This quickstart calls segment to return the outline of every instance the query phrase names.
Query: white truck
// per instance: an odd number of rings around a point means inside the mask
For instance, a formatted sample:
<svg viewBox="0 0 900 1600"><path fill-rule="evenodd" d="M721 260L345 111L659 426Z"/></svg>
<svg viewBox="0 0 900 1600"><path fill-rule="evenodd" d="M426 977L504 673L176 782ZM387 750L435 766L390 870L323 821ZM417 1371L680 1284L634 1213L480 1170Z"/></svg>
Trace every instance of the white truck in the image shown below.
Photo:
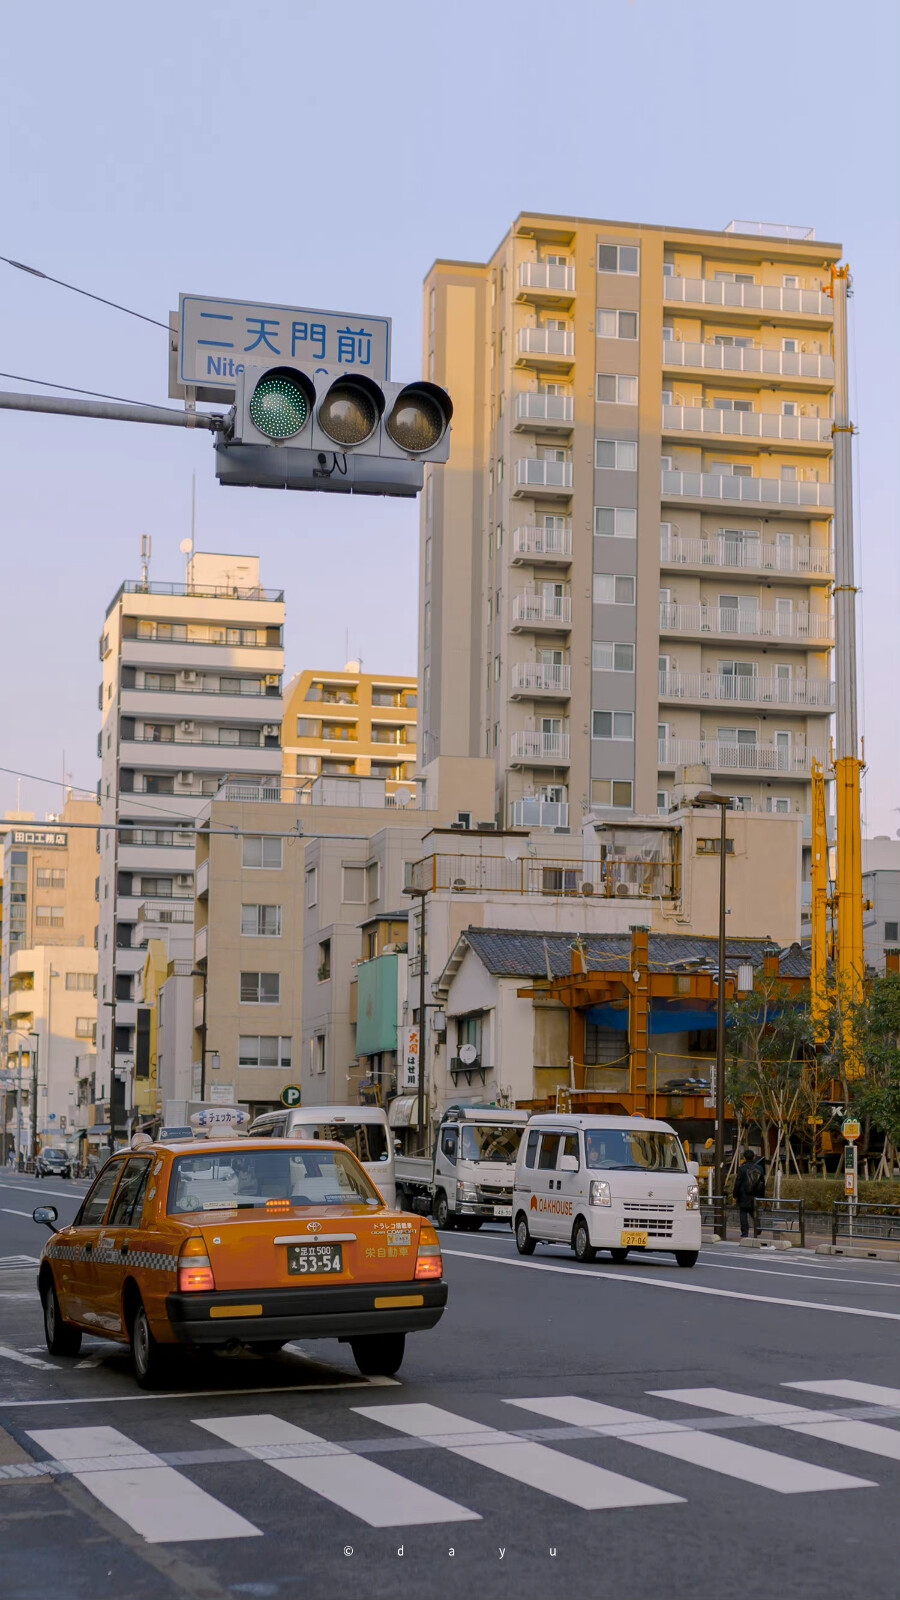
<svg viewBox="0 0 900 1600"><path fill-rule="evenodd" d="M438 1128L432 1158L395 1156L397 1199L398 1206L425 1214L431 1212L439 1229L477 1230L485 1220L500 1220L511 1223L514 1183L519 1143L528 1118L528 1112L481 1106L449 1107Z"/></svg>

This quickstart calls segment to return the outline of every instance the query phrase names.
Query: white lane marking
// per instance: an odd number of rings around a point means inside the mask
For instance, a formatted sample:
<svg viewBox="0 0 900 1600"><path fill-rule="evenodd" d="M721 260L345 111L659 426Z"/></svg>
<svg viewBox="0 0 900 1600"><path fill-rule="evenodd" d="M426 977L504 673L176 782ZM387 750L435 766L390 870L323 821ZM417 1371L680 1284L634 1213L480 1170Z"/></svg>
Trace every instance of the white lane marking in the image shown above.
<svg viewBox="0 0 900 1600"><path fill-rule="evenodd" d="M32 1219L32 1213L14 1208L6 1207L0 1207L0 1210L7 1214L11 1214Z"/></svg>
<svg viewBox="0 0 900 1600"><path fill-rule="evenodd" d="M267 1394L329 1393L347 1390L369 1389L398 1381L374 1377L337 1383L305 1384L212 1390L193 1390L188 1397L184 1391L160 1393L125 1393L43 1399L24 1398L0 1401L0 1412L11 1408L80 1405L94 1405L106 1403L122 1404L126 1403L175 1400L184 1401L186 1397L195 1402L212 1398L232 1398L245 1395L256 1396Z"/></svg>
<svg viewBox="0 0 900 1600"><path fill-rule="evenodd" d="M96 1498L149 1543L160 1543L261 1536L259 1529L156 1456L138 1446L115 1428L99 1426L28 1431L29 1437L74 1476Z"/></svg>
<svg viewBox="0 0 900 1600"><path fill-rule="evenodd" d="M490 1262L527 1270L534 1270L576 1276L586 1281L606 1280L638 1287L657 1287L679 1292L757 1302L763 1304L900 1322L900 1313L832 1305L818 1302L719 1289L707 1286L687 1284L670 1280L598 1270L592 1267L586 1269L533 1261L501 1257L473 1251L449 1250L442 1245L443 1255Z"/></svg>
<svg viewBox="0 0 900 1600"><path fill-rule="evenodd" d="M0 1183L0 1192L16 1190L20 1192L30 1193L34 1198L43 1195L50 1195L54 1197L82 1200L85 1194L77 1190L61 1191L47 1190L42 1183L31 1186L19 1184L12 1184Z"/></svg>
<svg viewBox="0 0 900 1600"><path fill-rule="evenodd" d="M778 1278L783 1277L805 1278L811 1281L822 1282L822 1275L808 1272L756 1267L749 1265L740 1267L727 1265L721 1262L704 1261L702 1266L737 1272L748 1272L773 1276ZM879 1287L887 1287L896 1290L900 1289L900 1281L892 1282L888 1280L863 1280L831 1274L836 1287L844 1283L853 1284L860 1284Z"/></svg>
<svg viewBox="0 0 900 1600"><path fill-rule="evenodd" d="M42 1360L18 1350L0 1345L0 1357L34 1368L53 1370L57 1370L50 1362Z"/></svg>
<svg viewBox="0 0 900 1600"><path fill-rule="evenodd" d="M683 1498L555 1450L473 1422L437 1406L424 1403L351 1408L358 1414L414 1437L424 1439L460 1457L581 1508L591 1510L683 1503Z"/></svg>
<svg viewBox="0 0 900 1600"><path fill-rule="evenodd" d="M263 1461L286 1476L374 1527L385 1527L481 1520L479 1514L366 1458L270 1414L215 1418L211 1420L195 1419L196 1425ZM271 1452L273 1447L280 1450L276 1457Z"/></svg>
<svg viewBox="0 0 900 1600"><path fill-rule="evenodd" d="M781 1386L800 1390L854 1400L875 1405L900 1406L900 1388L875 1384L856 1380L818 1380L787 1383Z"/></svg>
<svg viewBox="0 0 900 1600"><path fill-rule="evenodd" d="M792 1494L874 1486L871 1482L799 1461L724 1437L572 1395L524 1400L511 1400L504 1403L573 1425L589 1427L666 1456L784 1494ZM643 1425L646 1431L634 1432L635 1423Z"/></svg>
<svg viewBox="0 0 900 1600"><path fill-rule="evenodd" d="M827 1413L778 1401L763 1400L747 1395L711 1386L693 1389L677 1389L648 1392L664 1398L737 1417L756 1419L763 1423L900 1462L900 1432L869 1422L831 1416Z"/></svg>

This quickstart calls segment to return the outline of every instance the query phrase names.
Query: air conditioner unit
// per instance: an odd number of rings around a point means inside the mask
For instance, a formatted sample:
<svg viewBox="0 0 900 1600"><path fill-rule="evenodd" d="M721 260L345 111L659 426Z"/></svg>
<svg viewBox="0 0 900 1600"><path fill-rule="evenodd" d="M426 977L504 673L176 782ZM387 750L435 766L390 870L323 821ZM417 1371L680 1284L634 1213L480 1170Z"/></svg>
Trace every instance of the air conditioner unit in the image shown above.
<svg viewBox="0 0 900 1600"><path fill-rule="evenodd" d="M276 724L268 724L263 726L263 734L267 737L278 736L280 732L280 725Z"/></svg>
<svg viewBox="0 0 900 1600"><path fill-rule="evenodd" d="M193 771L180 771L177 775L177 782L183 785L193 785L195 777Z"/></svg>
<svg viewBox="0 0 900 1600"><path fill-rule="evenodd" d="M279 676L276 674L266 674L264 681L267 687L273 686L276 687L279 685Z"/></svg>
<svg viewBox="0 0 900 1600"><path fill-rule="evenodd" d="M594 884L588 881L580 883L580 892L585 898L592 896L594 893Z"/></svg>
<svg viewBox="0 0 900 1600"><path fill-rule="evenodd" d="M196 683L198 675L196 670L188 669L180 670L178 675L181 682L188 684Z"/></svg>
<svg viewBox="0 0 900 1600"><path fill-rule="evenodd" d="M193 875L189 873L180 873L176 875L176 885L181 888L188 888L193 886Z"/></svg>
<svg viewBox="0 0 900 1600"><path fill-rule="evenodd" d="M615 885L615 895L618 897L628 897L632 893L628 883L620 882Z"/></svg>
<svg viewBox="0 0 900 1600"><path fill-rule="evenodd" d="M195 730L195 722L188 720L182 720L179 725L180 727L180 731L185 734L192 734Z"/></svg>

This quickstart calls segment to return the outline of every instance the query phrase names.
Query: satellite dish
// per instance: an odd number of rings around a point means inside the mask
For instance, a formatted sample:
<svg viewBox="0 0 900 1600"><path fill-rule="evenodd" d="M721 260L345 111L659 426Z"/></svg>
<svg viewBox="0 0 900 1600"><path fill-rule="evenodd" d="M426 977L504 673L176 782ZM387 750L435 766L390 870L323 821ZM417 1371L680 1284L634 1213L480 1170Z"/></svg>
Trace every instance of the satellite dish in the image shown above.
<svg viewBox="0 0 900 1600"><path fill-rule="evenodd" d="M477 1051L475 1047L472 1043L466 1043L459 1049L459 1060L466 1066L471 1066L477 1059Z"/></svg>
<svg viewBox="0 0 900 1600"><path fill-rule="evenodd" d="M182 554L187 555L191 554L193 550L193 541L188 537L181 541L179 548Z"/></svg>
<svg viewBox="0 0 900 1600"><path fill-rule="evenodd" d="M594 885L590 882L586 881L581 884L580 889L582 896L589 897L594 894Z"/></svg>

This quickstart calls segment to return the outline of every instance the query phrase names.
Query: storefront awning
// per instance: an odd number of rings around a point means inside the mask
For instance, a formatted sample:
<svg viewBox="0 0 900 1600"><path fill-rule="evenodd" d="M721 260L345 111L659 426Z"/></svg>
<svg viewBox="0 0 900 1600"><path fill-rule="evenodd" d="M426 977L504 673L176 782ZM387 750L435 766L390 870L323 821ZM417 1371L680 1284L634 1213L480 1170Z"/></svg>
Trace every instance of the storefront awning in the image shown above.
<svg viewBox="0 0 900 1600"><path fill-rule="evenodd" d="M110 1130L109 1124L96 1124L85 1130L85 1135L88 1140L99 1140L108 1138Z"/></svg>
<svg viewBox="0 0 900 1600"><path fill-rule="evenodd" d="M395 1097L388 1106L388 1119L390 1127L407 1127L417 1121L417 1095Z"/></svg>

